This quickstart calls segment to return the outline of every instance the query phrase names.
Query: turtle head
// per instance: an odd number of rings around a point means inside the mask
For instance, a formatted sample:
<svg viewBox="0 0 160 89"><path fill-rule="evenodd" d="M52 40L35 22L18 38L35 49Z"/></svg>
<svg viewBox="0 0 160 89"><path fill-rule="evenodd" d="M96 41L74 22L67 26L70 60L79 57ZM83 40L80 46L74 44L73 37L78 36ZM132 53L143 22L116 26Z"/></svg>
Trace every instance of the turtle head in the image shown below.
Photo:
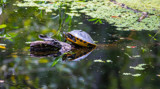
<svg viewBox="0 0 160 89"><path fill-rule="evenodd" d="M41 34L40 33L39 38L45 41L55 41L55 39L53 39L50 37L46 35Z"/></svg>
<svg viewBox="0 0 160 89"><path fill-rule="evenodd" d="M41 34L40 33L39 38L45 40L43 39L49 38L45 35Z"/></svg>

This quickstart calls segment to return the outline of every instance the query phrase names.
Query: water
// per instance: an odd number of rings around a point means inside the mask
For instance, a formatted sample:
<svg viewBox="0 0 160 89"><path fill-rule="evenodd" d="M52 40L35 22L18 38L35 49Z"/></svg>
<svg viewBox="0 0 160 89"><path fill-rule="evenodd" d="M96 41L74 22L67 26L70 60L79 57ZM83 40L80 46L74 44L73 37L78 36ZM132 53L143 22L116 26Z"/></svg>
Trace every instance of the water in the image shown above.
<svg viewBox="0 0 160 89"><path fill-rule="evenodd" d="M7 28L0 29L0 35L7 38L0 38L0 44L6 44L6 48L0 48L0 89L24 89L28 88L33 89L90 89L159 89L160 85L159 84L160 80L159 67L159 40L157 35L155 41L150 35L152 36L157 32L145 31L138 32L134 31L117 31L115 27L107 23L101 24L97 24L87 21L88 17L84 15L81 17L73 17L71 25L69 22L65 22L67 16L63 19L60 20L61 16L56 16L49 13L42 13L38 10L34 8L21 8L14 6L10 3L9 3L2 7L2 13L0 16L0 24L6 24ZM78 61L59 61L53 68L51 66L56 57L36 57L30 56L29 45L25 43L40 40L38 37L39 34L55 35L60 28L64 31L76 29L81 29L89 33L94 40L97 41L97 48L87 57ZM59 21L62 21L63 25L60 25ZM54 38L58 39L59 35Z"/></svg>

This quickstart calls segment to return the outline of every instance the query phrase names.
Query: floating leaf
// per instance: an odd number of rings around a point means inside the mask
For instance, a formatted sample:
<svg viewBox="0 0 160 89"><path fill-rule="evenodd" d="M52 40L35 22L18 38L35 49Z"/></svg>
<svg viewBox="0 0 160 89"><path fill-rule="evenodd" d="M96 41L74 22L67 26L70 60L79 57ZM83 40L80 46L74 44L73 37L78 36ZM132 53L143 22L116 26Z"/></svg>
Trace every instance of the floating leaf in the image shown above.
<svg viewBox="0 0 160 89"><path fill-rule="evenodd" d="M131 57L135 58L140 57L140 55L134 55Z"/></svg>
<svg viewBox="0 0 160 89"><path fill-rule="evenodd" d="M132 76L137 77L141 76L141 74L132 74Z"/></svg>
<svg viewBox="0 0 160 89"><path fill-rule="evenodd" d="M136 73L138 74L127 73L123 73L123 75L130 75L136 77L138 77L142 75L140 74Z"/></svg>
<svg viewBox="0 0 160 89"><path fill-rule="evenodd" d="M123 75L131 75L131 73L123 73Z"/></svg>
<svg viewBox="0 0 160 89"><path fill-rule="evenodd" d="M6 44L1 44L0 42L0 46L6 46Z"/></svg>
<svg viewBox="0 0 160 89"><path fill-rule="evenodd" d="M147 64L140 64L134 67L132 66L129 67L136 70L142 70L146 69L142 67L146 65Z"/></svg>
<svg viewBox="0 0 160 89"><path fill-rule="evenodd" d="M33 42L25 42L25 44L31 44Z"/></svg>
<svg viewBox="0 0 160 89"><path fill-rule="evenodd" d="M105 63L106 62L100 59L96 59L98 60L94 60L94 62L101 62Z"/></svg>
<svg viewBox="0 0 160 89"><path fill-rule="evenodd" d="M160 77L160 74L157 74L158 77Z"/></svg>
<svg viewBox="0 0 160 89"><path fill-rule="evenodd" d="M39 63L48 63L49 62L48 59L41 58L43 59L39 59Z"/></svg>
<svg viewBox="0 0 160 89"><path fill-rule="evenodd" d="M127 46L127 48L136 48L138 46Z"/></svg>
<svg viewBox="0 0 160 89"><path fill-rule="evenodd" d="M4 80L0 80L1 85L3 82L4 84Z"/></svg>
<svg viewBox="0 0 160 89"><path fill-rule="evenodd" d="M6 44L0 44L0 49L6 49L6 46L5 48Z"/></svg>
<svg viewBox="0 0 160 89"><path fill-rule="evenodd" d="M111 60L106 60L106 62L110 63L114 61Z"/></svg>
<svg viewBox="0 0 160 89"><path fill-rule="evenodd" d="M0 44L0 49L6 49L6 47L5 46L1 46Z"/></svg>
<svg viewBox="0 0 160 89"><path fill-rule="evenodd" d="M7 25L6 24L2 24L1 26L0 24L0 29L7 27Z"/></svg>

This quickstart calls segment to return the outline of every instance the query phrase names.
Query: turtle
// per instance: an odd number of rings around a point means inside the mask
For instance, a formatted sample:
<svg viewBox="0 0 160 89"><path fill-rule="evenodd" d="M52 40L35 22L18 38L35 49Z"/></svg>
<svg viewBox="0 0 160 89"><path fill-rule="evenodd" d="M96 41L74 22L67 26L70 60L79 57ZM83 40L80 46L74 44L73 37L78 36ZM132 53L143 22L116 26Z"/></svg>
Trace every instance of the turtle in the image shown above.
<svg viewBox="0 0 160 89"><path fill-rule="evenodd" d="M80 30L73 30L73 31L65 33L64 34L64 35L66 39L67 40L77 45L85 47L96 47L96 45L90 35L84 31Z"/></svg>

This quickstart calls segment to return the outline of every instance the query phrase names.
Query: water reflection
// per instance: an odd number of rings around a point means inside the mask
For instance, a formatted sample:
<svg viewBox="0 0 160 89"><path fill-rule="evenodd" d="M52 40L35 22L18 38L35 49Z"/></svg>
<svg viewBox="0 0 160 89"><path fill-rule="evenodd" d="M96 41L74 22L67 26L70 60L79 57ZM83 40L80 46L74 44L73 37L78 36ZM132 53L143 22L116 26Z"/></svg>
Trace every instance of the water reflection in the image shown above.
<svg viewBox="0 0 160 89"><path fill-rule="evenodd" d="M88 55L92 54L91 53L95 48L96 47L92 48L80 47L81 48L76 48L72 50L70 50L72 51L64 55L62 59L65 60L74 61L78 61L82 59L85 59Z"/></svg>
<svg viewBox="0 0 160 89"><path fill-rule="evenodd" d="M60 55L63 53L58 53L51 51L40 52L34 51L29 51L29 45L25 44L25 42L38 40L37 35L41 34L45 34L49 33L56 34L57 30L60 25L64 30L68 30L68 23L63 22L63 27L59 22L60 16L59 16L53 20L49 18L53 16L48 13L42 13L42 17L39 12L34 9L16 8L18 12L15 13L12 8L7 6L5 9L6 15L2 17L3 19L2 23L6 24L8 28L4 28L4 33L2 34L0 33L3 37L8 36L11 38L9 39L0 38L0 42L6 45L6 49L0 49L0 88L7 88L18 89L29 88L36 89L40 88L57 89L67 89L65 88L74 89L137 89L141 88L148 89L159 89L160 75L160 59L159 61L160 54L159 39L159 35L155 36L156 41L150 36L154 36L155 32L144 31L140 32L130 31L126 32L120 31L115 30L115 28L109 24L93 24L87 20L89 17L84 16L77 18L72 18L70 24L70 28L74 29L75 28L81 29L88 32L98 43L97 48L93 51L90 49L85 49L81 48L77 50L76 49L70 52L64 56L64 60L73 60L73 61L64 61L58 63L52 68L50 64L54 61L55 57ZM81 58L85 59L78 62L74 62L75 58ZM110 60L113 62L108 62L105 60ZM83 24L78 24L79 22L83 22ZM103 61L96 61L101 60Z"/></svg>

